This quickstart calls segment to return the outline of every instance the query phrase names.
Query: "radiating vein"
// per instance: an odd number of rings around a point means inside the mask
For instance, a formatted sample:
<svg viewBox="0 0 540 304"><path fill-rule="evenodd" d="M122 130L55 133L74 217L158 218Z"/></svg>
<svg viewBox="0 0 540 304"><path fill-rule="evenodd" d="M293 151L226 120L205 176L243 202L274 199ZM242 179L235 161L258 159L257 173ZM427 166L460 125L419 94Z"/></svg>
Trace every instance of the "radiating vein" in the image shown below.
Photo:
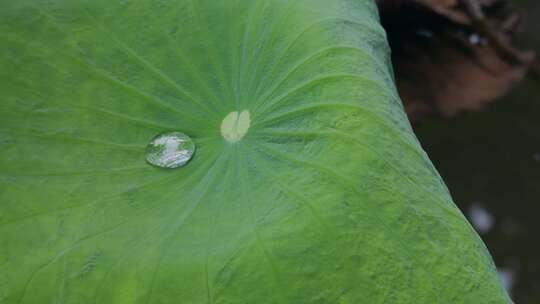
<svg viewBox="0 0 540 304"><path fill-rule="evenodd" d="M272 185L276 185L279 187L279 191L301 203L311 214L320 225L327 231L331 231L330 225L313 205L305 195L295 190L285 183L281 181L281 179L274 174L273 175L273 170L260 169L258 173L265 177L268 182L264 184ZM259 162L263 159L259 157Z"/></svg>
<svg viewBox="0 0 540 304"><path fill-rule="evenodd" d="M240 198L244 205L248 206L249 214L251 221L252 229L252 233L256 241L256 243L264 257L265 262L269 265L273 277L275 281L282 290L287 290L287 287L284 283L282 276L280 275L278 267L275 264L268 250L264 244L260 235L259 229L258 229L253 210L253 202L249 201L249 197L248 186L249 177L247 174L247 162L245 158L239 158L237 164L237 168L238 176L240 187ZM281 297L281 294L278 295Z"/></svg>
<svg viewBox="0 0 540 304"><path fill-rule="evenodd" d="M192 192L198 194L196 198L190 203L188 205L185 211L178 217L177 212L184 206L180 205L178 209L170 213L172 215L169 219L168 231L166 233L162 233L163 237L160 239L159 243L164 241L174 234L174 232L179 230L200 205L202 201L208 194L212 184L216 181L219 176L216 172L216 170L225 168L222 163L228 158L228 154L224 153L219 155L218 159L215 161L198 184L202 189L195 188ZM155 275L156 277L159 273L159 269L161 266L166 250L162 249L158 258L158 263L155 267L157 268ZM149 288L148 295L146 303L148 303L155 284L152 284ZM173 246L172 242L164 245ZM174 221L171 219L174 218Z"/></svg>
<svg viewBox="0 0 540 304"><path fill-rule="evenodd" d="M49 141L62 141L80 143L86 143L99 146L110 147L116 149L130 151L140 151L144 150L145 146L143 145L135 145L123 144L107 141L89 138L65 134L61 132L47 133L38 133L34 131L32 132L10 132L9 135L15 135L19 137L28 137L46 140Z"/></svg>
<svg viewBox="0 0 540 304"><path fill-rule="evenodd" d="M41 216L60 212L68 210L76 209L84 207L93 205L99 202L106 201L117 202L114 200L123 195L133 188L129 188L131 189L121 191L112 195L108 196L100 197L99 199L91 200L87 202L79 204L68 205L61 208L49 209L42 212L38 212L5 221L0 222L0 227L2 227ZM172 178L161 178L157 180L141 184L134 188L138 189L142 189L151 186L157 185L161 185L176 178L174 175ZM69 195L67 193L65 196L64 203L68 200Z"/></svg>
<svg viewBox="0 0 540 304"><path fill-rule="evenodd" d="M249 95L253 82L256 77L256 70L258 65L260 64L258 60L260 56L261 50L264 43L263 41L268 39L268 30L273 27L270 20L264 18L264 14L266 7L259 8L259 4L268 5L263 1L257 1L257 16L254 11L250 15L250 19L256 19L259 20L259 27L254 29L250 29L252 38L249 44L251 47L251 55L247 57L246 73L241 77L245 84L242 90L243 96L241 99L244 103L244 105L252 101L246 98L254 98ZM254 23L250 20L249 26ZM246 49L247 45L243 47Z"/></svg>
<svg viewBox="0 0 540 304"><path fill-rule="evenodd" d="M226 206L225 201L219 202L219 206L214 213L214 217L211 221L207 242L205 250L205 256L204 271L206 284L207 296L208 304L214 304L214 301L212 289L212 284L210 283L209 266L209 262L210 248L213 244L213 238L215 233L222 214L223 210ZM230 181L233 173L233 162L229 155L228 161L228 165L225 166L227 169L223 178L226 181ZM223 183L223 187L225 187L227 183Z"/></svg>
<svg viewBox="0 0 540 304"><path fill-rule="evenodd" d="M267 83L269 78L274 77L275 72L276 68L280 67L282 62L287 56L292 48L297 44L304 35L318 26L324 25L328 23L337 22L349 22L352 24L356 24L359 26L371 27L371 25L367 23L362 23L344 18L328 18L316 21L315 21L304 28L295 36L295 38L291 39L289 44L276 56L276 59L269 71L267 72L265 77L258 83L261 84ZM258 95L262 92L259 91L260 85L256 91L256 95ZM375 32L379 30L374 30Z"/></svg>
<svg viewBox="0 0 540 304"><path fill-rule="evenodd" d="M284 83L297 71L313 60L326 53L327 52L341 50L349 50L357 52L374 60L372 56L367 52L356 46L348 45L334 45L332 46L326 47L319 49L315 52L308 55L295 62L292 67L288 69L286 73L276 81L273 84L266 92L259 97L256 98L262 103L269 97L273 95L276 91Z"/></svg>
<svg viewBox="0 0 540 304"><path fill-rule="evenodd" d="M142 253L146 252L155 247L149 246L142 252L135 250L144 243L146 237L153 234L160 229L166 226L167 220L171 221L174 216L174 212L169 212L169 217L159 221L153 226L146 230L146 232L131 239L129 242L136 241L131 247L127 246L119 255L108 268L107 271L97 285L94 295L95 303L97 303L98 295L100 290L103 286L107 278L117 265L128 254L132 254L136 253L142 256ZM208 176L208 169L214 165L218 153L214 152L213 154L208 156L206 163L205 161L206 166L201 166L194 170L184 181L184 185L188 185L198 180L199 178L199 173L203 173L204 176ZM162 201L166 201L170 197L177 195L177 191L169 191L167 196L162 197ZM177 179L177 175L172 177L171 181ZM158 183L162 186L163 186L163 183ZM150 297L150 291L147 296ZM156 273L157 269L153 272Z"/></svg>
<svg viewBox="0 0 540 304"><path fill-rule="evenodd" d="M248 53L247 51L250 44L249 38L249 33L251 32L255 17L255 12L259 10L259 6L264 2L260 0L253 0L251 9L247 12L247 21L244 30L242 40L241 49L240 64L236 81L236 92L238 100L236 101L238 106L240 101L243 100L245 92L249 89L245 84L247 64Z"/></svg>
<svg viewBox="0 0 540 304"><path fill-rule="evenodd" d="M65 53L64 55L69 58L85 65L90 68L89 72L91 72L117 85L124 90L128 90L141 96L148 100L153 102L188 119L193 119L187 116L186 116L184 112L177 108L150 94L143 91L139 88L135 87L130 84L115 77L103 70L95 66L91 65L77 57L69 53ZM72 32L66 29L63 25L56 21L55 17L50 14L39 7L29 4L34 9L44 15L60 32L69 36L73 41L78 42ZM24 40L17 42L25 44L34 44L37 42ZM77 46L71 46L76 49L82 54L85 53ZM34 50L38 50L43 49L40 47L34 47ZM49 65L54 66L51 62L44 62Z"/></svg>
<svg viewBox="0 0 540 304"><path fill-rule="evenodd" d="M184 51L184 48L178 47L179 41L170 37L172 36L165 33L162 36L168 40L170 45L170 49L174 50L177 57L181 62L183 71L187 70L191 72L192 78L196 81L198 85L204 87L202 88L211 94L209 100L217 109L221 109L225 101L220 98L210 86L207 81L202 78L203 74L201 70L196 68L192 60L188 58ZM150 22L151 25L161 24L154 18L155 22ZM164 27L159 29L163 32L165 31ZM181 5L181 2L177 3Z"/></svg>
<svg viewBox="0 0 540 304"><path fill-rule="evenodd" d="M351 190L359 196L361 193L356 186L354 181L332 169L307 160L296 158L271 147L267 144L263 144L257 143L257 145L266 151L271 155L277 158L297 165L303 167L309 167L328 176L332 177L332 179L337 181ZM414 261L414 258L410 255L410 251L404 241L398 237L398 236L378 214L376 211L369 214L374 217L382 226L387 231L387 235L391 237L395 240L395 244L399 245L401 250L395 251L407 255L407 261ZM433 282L434 278L431 272L423 268L417 269L421 271L431 278L430 282ZM459 260L459 257L448 256L443 249L443 254L446 258ZM403 260L399 260L403 263Z"/></svg>
<svg viewBox="0 0 540 304"><path fill-rule="evenodd" d="M296 5L298 1L288 1L287 4L288 6L284 8L285 12L280 14L279 21L277 21L271 26L272 30L267 36L267 40L262 47L267 51L275 47L271 42L274 42L276 35L280 35L279 33L283 30L283 26L288 19L290 21L291 15L295 14L294 5ZM252 74L254 76L250 79L254 82L249 84L249 90L247 95L251 98L257 99L258 94L255 93L258 89L263 83L260 78L256 77L261 74L260 68L264 68L266 67L263 63L258 64L252 64L254 70ZM267 75L266 72L261 76L263 77Z"/></svg>
<svg viewBox="0 0 540 304"><path fill-rule="evenodd" d="M113 168L115 167L105 169L95 170L86 170L65 171L41 173L34 173L12 174L0 174L0 176L5 177L41 177L64 176L69 176L92 175L104 175L113 174L124 171L148 170L148 165L143 166L123 167Z"/></svg>
<svg viewBox="0 0 540 304"><path fill-rule="evenodd" d="M274 137L303 137L301 138L311 137L315 138L326 137L334 139L340 139L357 144L383 161L384 163L405 180L413 187L422 189L423 191L435 201L439 201L442 208L451 216L463 219L456 211L456 209L451 205L451 201L443 199L427 188L422 184L414 181L393 163L393 161L388 159L382 154L368 144L357 138L341 131L336 129L329 129L331 130L309 131L290 131L270 130L260 131L261 134L267 134Z"/></svg>
<svg viewBox="0 0 540 304"><path fill-rule="evenodd" d="M206 49L206 54L214 70L214 75L217 75L218 79L218 85L221 89L223 93L227 93L228 97L232 99L233 95L230 90L231 89L227 84L226 77L224 73L223 64L219 63L216 58L216 47L211 47ZM196 26L205 37L201 38L204 41L218 43L217 38L210 36L210 32L208 29L208 25L213 21L207 20L203 20L202 14L203 10L199 5L199 0L190 0L192 11L196 18L197 23Z"/></svg>
<svg viewBox="0 0 540 304"><path fill-rule="evenodd" d="M382 97L384 92L387 93L390 100L398 98L387 88L381 86L377 82L368 77L363 74L357 73L334 73L332 74L324 74L305 81L285 92L270 100L262 100L255 109L253 114L254 120L262 116L278 106L280 104L287 100L287 98L300 91L309 87L315 86L319 83L323 83L326 81L344 79L351 79L361 81L367 83L380 90Z"/></svg>
<svg viewBox="0 0 540 304"><path fill-rule="evenodd" d="M188 101L197 106L208 114L217 117L217 113L209 108L203 103L194 98L194 97L178 84L170 78L158 68L154 65L146 60L138 54L135 50L124 43L115 36L113 32L108 29L102 24L92 15L85 9L85 13L94 24L104 33L110 37L112 41L116 44L127 54L133 58L138 62L145 68L154 74L165 83L174 89Z"/></svg>
<svg viewBox="0 0 540 304"><path fill-rule="evenodd" d="M315 103L304 105L285 111L255 122L250 126L254 129L262 129L264 126L281 121L286 120L292 117L303 115L307 113L310 113L315 110L336 109L341 109L345 110L350 109L356 110L361 112L368 117L370 117L378 122L380 126L384 128L394 136L394 138L403 143L407 147L421 158L424 159L425 155L421 153L419 147L420 147L416 141L412 142L406 138L412 138L406 133L397 131L395 126L390 125L387 121L373 110L363 106L361 104L357 104L338 102L328 102L326 103Z"/></svg>

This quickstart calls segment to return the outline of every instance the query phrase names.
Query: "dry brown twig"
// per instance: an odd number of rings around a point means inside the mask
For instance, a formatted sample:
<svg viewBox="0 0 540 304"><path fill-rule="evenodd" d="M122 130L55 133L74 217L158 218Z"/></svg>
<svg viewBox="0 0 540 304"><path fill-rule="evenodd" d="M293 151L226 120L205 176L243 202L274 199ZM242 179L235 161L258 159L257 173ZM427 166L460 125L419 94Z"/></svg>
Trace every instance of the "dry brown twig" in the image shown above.
<svg viewBox="0 0 540 304"><path fill-rule="evenodd" d="M465 14L461 12L447 7L442 5L440 5L435 2L428 0L412 0L421 6L428 7L432 11L448 19L457 24L464 25L471 25L471 21L469 17Z"/></svg>
<svg viewBox="0 0 540 304"><path fill-rule="evenodd" d="M521 14L504 0L377 0L381 13L383 26L387 29L396 76L396 83L410 118L413 122L422 120L424 116L435 115L450 117L465 111L478 111L507 93L521 81L527 73L532 76L540 76L540 64L535 61L534 52L523 51L516 47L513 39L521 21Z"/></svg>
<svg viewBox="0 0 540 304"><path fill-rule="evenodd" d="M529 66L533 64L536 56L534 52L530 51L521 51L513 47L497 30L493 29L485 17L480 4L475 0L460 0L465 7L468 14L471 19L473 28L490 41L492 45L499 53L503 58L513 63L523 64Z"/></svg>
<svg viewBox="0 0 540 304"><path fill-rule="evenodd" d="M485 15L482 8L482 3L478 0L459 0L459 1L465 8L465 13L451 7L442 5L437 0L412 0L416 3L427 8L437 14L457 24L468 27L487 38L493 47L499 54L502 58L512 64L519 64L527 66L530 72L536 77L540 79L540 62L538 62L535 52L531 51L523 51L516 48L505 38L501 31L508 31L519 23L519 16L513 15L501 25L501 29L494 29ZM449 2L458 4L458 0Z"/></svg>

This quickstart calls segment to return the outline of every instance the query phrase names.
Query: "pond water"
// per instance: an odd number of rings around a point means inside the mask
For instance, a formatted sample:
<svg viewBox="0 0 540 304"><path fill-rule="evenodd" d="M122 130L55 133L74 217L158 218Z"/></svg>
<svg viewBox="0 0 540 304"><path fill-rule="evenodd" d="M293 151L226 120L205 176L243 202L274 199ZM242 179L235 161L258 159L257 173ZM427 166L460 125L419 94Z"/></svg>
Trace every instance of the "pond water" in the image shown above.
<svg viewBox="0 0 540 304"><path fill-rule="evenodd" d="M435 118L423 122L414 128L424 147L446 182L457 204L469 219L487 245L494 258L503 282L509 291L516 304L540 303L540 88L540 80L528 79L507 96L481 112L465 114L453 119L443 120ZM531 46L540 52L540 36L538 32L540 25L540 1L534 0L516 1L527 12L524 32L521 37L525 45Z"/></svg>

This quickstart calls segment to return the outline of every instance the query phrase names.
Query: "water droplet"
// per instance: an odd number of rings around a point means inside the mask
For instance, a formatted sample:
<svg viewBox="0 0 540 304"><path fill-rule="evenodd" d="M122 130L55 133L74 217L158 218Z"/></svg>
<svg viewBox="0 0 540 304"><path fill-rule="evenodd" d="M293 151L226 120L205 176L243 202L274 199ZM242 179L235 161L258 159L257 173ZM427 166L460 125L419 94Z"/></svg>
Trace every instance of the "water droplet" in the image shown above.
<svg viewBox="0 0 540 304"><path fill-rule="evenodd" d="M183 133L174 131L176 132L168 132L160 134L151 140L146 149L146 158L147 162L155 166L165 168L176 168L185 165L193 156L195 149L194 143L189 136Z"/></svg>

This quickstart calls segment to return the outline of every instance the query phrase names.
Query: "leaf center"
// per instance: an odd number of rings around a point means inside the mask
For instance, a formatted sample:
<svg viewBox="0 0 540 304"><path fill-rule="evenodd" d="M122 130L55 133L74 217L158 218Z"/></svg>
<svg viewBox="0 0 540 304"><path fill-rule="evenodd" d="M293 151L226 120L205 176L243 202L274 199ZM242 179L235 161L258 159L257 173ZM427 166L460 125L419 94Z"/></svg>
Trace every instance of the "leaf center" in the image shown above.
<svg viewBox="0 0 540 304"><path fill-rule="evenodd" d="M223 120L221 124L221 134L227 141L231 143L235 143L241 140L245 135L248 131L251 121L250 116L250 112L247 110L243 110L242 112L234 111L229 113Z"/></svg>

